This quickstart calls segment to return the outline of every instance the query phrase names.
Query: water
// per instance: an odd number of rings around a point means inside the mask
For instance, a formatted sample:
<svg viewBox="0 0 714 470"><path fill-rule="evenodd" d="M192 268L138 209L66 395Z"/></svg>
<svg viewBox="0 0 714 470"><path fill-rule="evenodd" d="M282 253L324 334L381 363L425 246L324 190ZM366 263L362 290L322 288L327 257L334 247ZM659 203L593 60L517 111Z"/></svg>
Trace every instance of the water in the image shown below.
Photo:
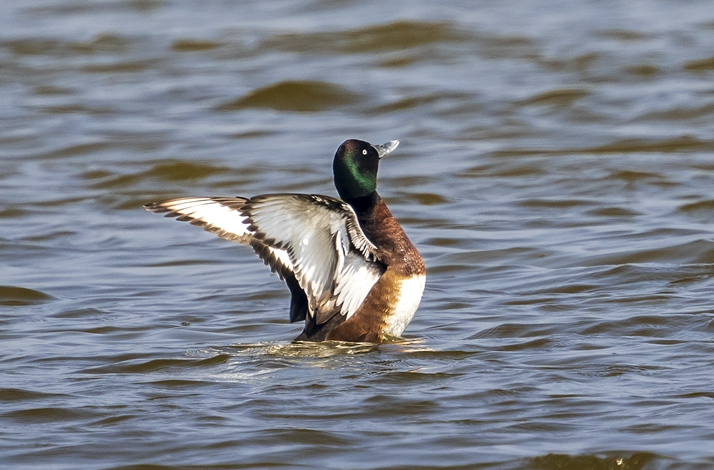
<svg viewBox="0 0 714 470"><path fill-rule="evenodd" d="M704 469L714 468L714 194L714 10L708 1L562 2L381 2L287 0L275 2L97 1L4 1L0 7L0 467L18 469L448 468L453 469ZM144 212L142 204L176 195L254 195L282 191L332 194L331 157L346 138L403 142L380 168L380 192L424 256L429 272L424 300L402 343L378 346L290 345L302 327L287 323L288 291L248 250L191 227Z"/></svg>

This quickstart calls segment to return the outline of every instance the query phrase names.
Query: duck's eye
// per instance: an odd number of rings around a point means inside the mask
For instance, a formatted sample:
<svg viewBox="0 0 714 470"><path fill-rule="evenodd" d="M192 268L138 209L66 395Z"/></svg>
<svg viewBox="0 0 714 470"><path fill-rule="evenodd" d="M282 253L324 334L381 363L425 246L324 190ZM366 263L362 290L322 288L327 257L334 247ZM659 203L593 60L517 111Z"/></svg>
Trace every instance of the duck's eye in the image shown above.
<svg viewBox="0 0 714 470"><path fill-rule="evenodd" d="M367 155L368 153L368 152L365 148L362 152L363 155Z"/></svg>

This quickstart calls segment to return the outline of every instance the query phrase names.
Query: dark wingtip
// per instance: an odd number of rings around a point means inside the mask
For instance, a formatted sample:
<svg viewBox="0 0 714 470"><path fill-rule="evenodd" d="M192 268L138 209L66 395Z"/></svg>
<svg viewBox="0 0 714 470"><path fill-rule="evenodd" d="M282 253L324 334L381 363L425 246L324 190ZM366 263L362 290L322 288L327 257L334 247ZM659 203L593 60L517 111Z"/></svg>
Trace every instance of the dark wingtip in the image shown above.
<svg viewBox="0 0 714 470"><path fill-rule="evenodd" d="M166 212L170 210L163 206L161 202L152 202L143 205L144 209L150 212L157 213Z"/></svg>

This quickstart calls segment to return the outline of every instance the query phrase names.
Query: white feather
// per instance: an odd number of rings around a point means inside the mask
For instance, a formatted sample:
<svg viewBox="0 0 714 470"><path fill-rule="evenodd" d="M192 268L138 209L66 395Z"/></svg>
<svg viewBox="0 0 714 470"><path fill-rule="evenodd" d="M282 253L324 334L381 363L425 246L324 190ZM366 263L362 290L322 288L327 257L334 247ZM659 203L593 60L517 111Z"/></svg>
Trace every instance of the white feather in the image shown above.
<svg viewBox="0 0 714 470"><path fill-rule="evenodd" d="M158 203L156 206L172 213L171 215L178 215L192 219L193 224L195 220L206 225L207 230L224 232L220 236L226 238L235 239L244 237L251 234L246 223L246 218L240 212L230 207L224 205L211 198L178 198ZM235 199L238 201L245 201L240 199ZM161 209L154 209L148 208L157 211Z"/></svg>
<svg viewBox="0 0 714 470"><path fill-rule="evenodd" d="M352 254L347 257L344 267L340 272L335 291L338 305L342 305L341 311L349 318L354 314L361 305L371 289L382 275L382 270L374 263L367 261L363 257Z"/></svg>
<svg viewBox="0 0 714 470"><path fill-rule="evenodd" d="M420 303L425 285L426 275L418 275L401 281L399 295L399 299L392 314L386 320L386 327L384 331L387 335L396 336L400 336L413 317Z"/></svg>

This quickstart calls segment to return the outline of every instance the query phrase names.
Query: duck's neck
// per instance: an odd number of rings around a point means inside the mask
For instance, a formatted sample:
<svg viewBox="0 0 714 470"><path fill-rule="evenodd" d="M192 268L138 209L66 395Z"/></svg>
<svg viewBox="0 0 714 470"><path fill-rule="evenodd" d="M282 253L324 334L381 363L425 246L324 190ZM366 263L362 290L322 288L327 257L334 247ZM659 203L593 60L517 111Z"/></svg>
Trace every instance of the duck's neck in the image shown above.
<svg viewBox="0 0 714 470"><path fill-rule="evenodd" d="M375 191L366 196L344 199L354 210L358 217L366 215L373 211L373 210L381 200L381 198L376 191Z"/></svg>

